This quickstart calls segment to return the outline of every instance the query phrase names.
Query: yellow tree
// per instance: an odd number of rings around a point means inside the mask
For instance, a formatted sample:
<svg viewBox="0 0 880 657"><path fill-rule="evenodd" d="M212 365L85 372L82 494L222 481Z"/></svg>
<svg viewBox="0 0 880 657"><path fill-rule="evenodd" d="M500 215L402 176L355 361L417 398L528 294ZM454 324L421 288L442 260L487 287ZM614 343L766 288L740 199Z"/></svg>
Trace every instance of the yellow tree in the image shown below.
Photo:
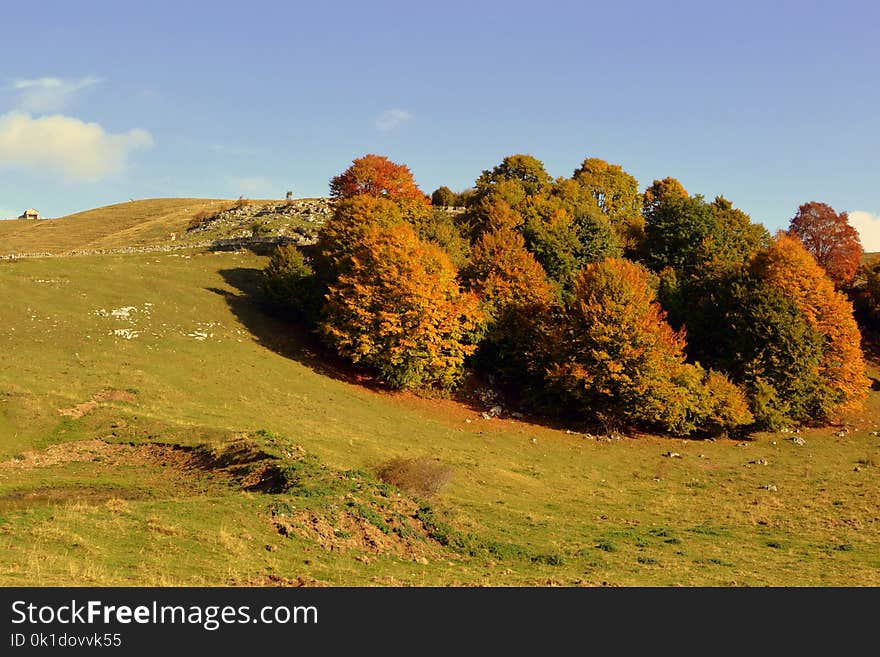
<svg viewBox="0 0 880 657"><path fill-rule="evenodd" d="M481 322L477 298L471 293L462 293L456 281L456 272L447 255L437 246L420 242L410 224L401 223L385 227L373 224L363 229L359 246L349 255L336 280L329 285L321 332L342 356L375 369L381 380L396 388L431 386L450 388L457 384L462 373L465 357L474 351L476 338Z"/></svg>

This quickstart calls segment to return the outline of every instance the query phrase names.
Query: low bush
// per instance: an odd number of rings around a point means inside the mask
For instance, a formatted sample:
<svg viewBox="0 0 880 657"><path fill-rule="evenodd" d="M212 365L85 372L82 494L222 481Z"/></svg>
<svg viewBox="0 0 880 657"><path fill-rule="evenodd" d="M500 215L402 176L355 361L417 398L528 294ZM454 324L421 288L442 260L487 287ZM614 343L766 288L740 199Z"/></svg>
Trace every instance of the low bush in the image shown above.
<svg viewBox="0 0 880 657"><path fill-rule="evenodd" d="M380 481L393 485L412 495L424 498L430 498L437 494L452 478L453 470L450 466L445 465L436 460L424 457L408 458L397 457L386 462L377 469L377 476Z"/></svg>

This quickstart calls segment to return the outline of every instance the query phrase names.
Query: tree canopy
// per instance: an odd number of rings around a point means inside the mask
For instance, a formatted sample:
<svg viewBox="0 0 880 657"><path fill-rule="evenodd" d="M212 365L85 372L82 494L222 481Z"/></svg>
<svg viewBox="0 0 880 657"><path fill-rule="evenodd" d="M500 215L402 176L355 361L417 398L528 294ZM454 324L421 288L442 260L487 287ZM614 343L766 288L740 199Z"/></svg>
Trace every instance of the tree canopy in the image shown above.
<svg viewBox="0 0 880 657"><path fill-rule="evenodd" d="M790 221L788 233L800 240L806 249L825 270L828 275L838 288L847 286L851 283L860 266L863 250L857 230L849 224L847 212L838 213L826 203L808 202L800 206Z"/></svg>

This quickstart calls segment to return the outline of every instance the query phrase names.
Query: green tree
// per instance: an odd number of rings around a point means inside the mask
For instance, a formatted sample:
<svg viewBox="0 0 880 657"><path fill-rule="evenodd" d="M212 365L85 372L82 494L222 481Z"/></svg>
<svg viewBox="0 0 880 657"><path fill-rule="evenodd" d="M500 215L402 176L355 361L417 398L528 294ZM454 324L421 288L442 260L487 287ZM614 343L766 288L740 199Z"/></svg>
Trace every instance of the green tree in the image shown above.
<svg viewBox="0 0 880 657"><path fill-rule="evenodd" d="M688 296L688 351L690 358L709 363L725 373L747 391L758 429L777 429L792 422L803 423L821 415L823 400L830 392L820 374L824 345L823 336L813 328L794 302L781 291L754 273L747 270L730 271L721 277L705 279L690 285Z"/></svg>
<svg viewBox="0 0 880 657"><path fill-rule="evenodd" d="M441 186L432 193L431 198L432 205L449 207L456 205L456 195L448 186Z"/></svg>
<svg viewBox="0 0 880 657"><path fill-rule="evenodd" d="M316 322L322 301L323 289L312 268L296 246L290 244L278 246L272 254L266 267L262 273L262 288L270 302L285 313L312 323Z"/></svg>

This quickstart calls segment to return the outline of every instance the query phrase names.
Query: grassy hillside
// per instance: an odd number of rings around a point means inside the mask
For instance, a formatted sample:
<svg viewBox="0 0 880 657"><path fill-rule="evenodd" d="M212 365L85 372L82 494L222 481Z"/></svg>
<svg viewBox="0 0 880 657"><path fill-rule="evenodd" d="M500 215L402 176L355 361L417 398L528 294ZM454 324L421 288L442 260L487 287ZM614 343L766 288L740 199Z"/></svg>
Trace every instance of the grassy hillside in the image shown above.
<svg viewBox="0 0 880 657"><path fill-rule="evenodd" d="M381 391L326 360L310 337L262 312L256 282L266 259L253 253L182 252L36 259L0 263L3 364L0 374L0 584L183 585L187 584L482 585L880 585L880 555L876 548L880 526L880 393L872 391L867 411L841 427L805 431L800 446L786 433L757 435L753 441L688 441L640 434L616 439L578 434L578 427L553 428L523 419L482 419L479 406ZM63 250L90 244L148 239L177 225L195 209L191 203L156 201L158 215L149 220L115 219L103 238L99 219L69 219L83 231L34 228L58 239L11 237L33 251ZM375 481L377 466L399 456L431 458L451 469L452 479L436 498L424 501Z"/></svg>
<svg viewBox="0 0 880 657"><path fill-rule="evenodd" d="M170 198L132 201L98 208L51 220L20 220L0 221L0 255L39 252L60 254L77 249L101 249L158 243L168 241L171 233L182 233L194 213L216 207L229 202L212 199L192 199Z"/></svg>

